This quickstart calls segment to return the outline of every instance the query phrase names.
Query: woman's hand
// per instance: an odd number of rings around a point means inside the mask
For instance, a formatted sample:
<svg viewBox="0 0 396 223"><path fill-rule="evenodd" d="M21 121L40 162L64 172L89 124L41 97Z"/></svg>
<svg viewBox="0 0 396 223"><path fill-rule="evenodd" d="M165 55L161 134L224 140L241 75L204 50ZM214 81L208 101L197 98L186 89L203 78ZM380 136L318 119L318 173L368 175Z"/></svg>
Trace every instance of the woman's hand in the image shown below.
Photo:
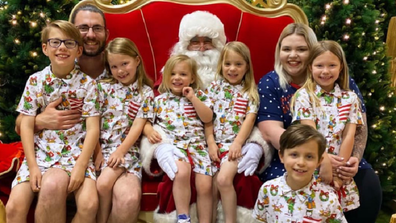
<svg viewBox="0 0 396 223"><path fill-rule="evenodd" d="M343 157L337 156L338 155L328 154L328 156L330 160L332 167L335 169L339 168L341 166L345 166L346 164L346 162Z"/></svg>
<svg viewBox="0 0 396 223"><path fill-rule="evenodd" d="M359 162L358 158L354 157L350 157L349 159L344 166L341 166L336 169L337 175L340 178L345 182L350 182L355 175L357 174L358 170Z"/></svg>

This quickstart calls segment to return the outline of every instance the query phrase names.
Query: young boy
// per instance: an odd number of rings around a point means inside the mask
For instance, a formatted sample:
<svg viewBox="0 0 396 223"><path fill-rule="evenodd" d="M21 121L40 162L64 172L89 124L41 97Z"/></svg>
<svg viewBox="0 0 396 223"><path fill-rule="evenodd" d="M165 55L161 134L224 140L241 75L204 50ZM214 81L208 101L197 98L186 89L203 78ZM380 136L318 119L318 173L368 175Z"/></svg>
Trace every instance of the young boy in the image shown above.
<svg viewBox="0 0 396 223"><path fill-rule="evenodd" d="M51 60L51 65L30 76L19 104L17 110L24 115L21 122L21 137L25 154L25 159L12 184L13 188L7 206L7 222L25 222L28 211L35 194L39 192L37 208L51 208L41 204L53 203L52 208L65 209L60 216L53 216L49 219L40 215L35 216L36 222L66 222L66 196L58 195L52 195L47 193L53 186L64 188L68 193L75 192L77 212L73 222L95 222L95 217L98 205L98 201L95 183L96 178L91 157L99 137L99 126L100 114L97 109L98 97L96 82L87 75L81 72L74 60L82 54L83 41L79 31L74 25L66 21L54 21L45 27L42 32L42 51ZM82 121L71 128L64 130L44 130L34 133L34 121L37 114L44 110L47 105L60 97L62 98L62 102L56 109L61 110L78 110L82 112ZM58 182L52 182L46 178L54 174L60 175ZM60 199L58 203L53 201Z"/></svg>
<svg viewBox="0 0 396 223"><path fill-rule="evenodd" d="M259 221L271 223L274 222L293 222L297 223L312 222L347 222L345 218L337 197L331 186L318 182L313 175L315 170L321 163L326 146L326 142L323 136L316 130L309 125L296 124L291 126L281 135L280 142L279 156L286 169L284 176L265 182L260 189L253 213L253 217Z"/></svg>

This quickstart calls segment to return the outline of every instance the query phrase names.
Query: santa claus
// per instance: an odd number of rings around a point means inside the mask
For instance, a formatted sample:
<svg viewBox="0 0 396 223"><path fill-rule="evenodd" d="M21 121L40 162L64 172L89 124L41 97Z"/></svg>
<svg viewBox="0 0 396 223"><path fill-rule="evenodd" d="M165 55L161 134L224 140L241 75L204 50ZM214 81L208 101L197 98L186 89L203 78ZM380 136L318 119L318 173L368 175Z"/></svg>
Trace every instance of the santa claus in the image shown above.
<svg viewBox="0 0 396 223"><path fill-rule="evenodd" d="M203 83L205 88L215 79L220 53L226 42L226 37L223 24L217 16L205 11L197 11L186 15L182 18L179 29L179 41L174 46L171 51L171 55L184 54L196 60L198 64L198 73ZM234 182L234 187L237 193L238 204L237 222L250 222L255 222L251 216L251 211L254 205L261 183L258 178L254 174L259 164L260 160L263 160L261 170L264 170L271 160L273 151L268 145L262 137L258 128L254 128L250 137L242 149L243 157L238 166L238 173L245 173L236 175ZM160 128L153 126L155 130L162 135L162 142L155 144L151 144L149 138L143 137L141 147L142 162L144 170L151 175L156 175L151 172L151 162L153 158L157 159L158 163L167 176L159 186L158 190L159 200L159 206L154 215L155 222L176 222L177 217L172 195L172 180L177 172L177 167L175 163L174 157L179 151L164 145L170 143ZM195 205L193 204L190 210L191 222L198 222ZM217 218L217 222L223 222L223 217L220 202L219 204ZM192 203L195 202L195 184L191 181L192 193ZM161 77L154 86L158 86L162 80Z"/></svg>

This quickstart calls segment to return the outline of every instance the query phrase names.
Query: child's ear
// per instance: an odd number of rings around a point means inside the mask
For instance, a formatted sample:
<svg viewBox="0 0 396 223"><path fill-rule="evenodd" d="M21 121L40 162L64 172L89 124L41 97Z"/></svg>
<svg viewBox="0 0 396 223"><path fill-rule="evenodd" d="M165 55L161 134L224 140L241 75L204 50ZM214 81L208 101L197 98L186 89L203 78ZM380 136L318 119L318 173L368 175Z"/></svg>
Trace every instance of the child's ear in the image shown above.
<svg viewBox="0 0 396 223"><path fill-rule="evenodd" d="M140 56L136 56L137 66L139 66L141 62L141 60Z"/></svg>
<svg viewBox="0 0 396 223"><path fill-rule="evenodd" d="M283 158L283 153L282 155L279 149L278 152L278 153L281 163L284 163Z"/></svg>
<svg viewBox="0 0 396 223"><path fill-rule="evenodd" d="M195 79L193 75L192 78L190 85L194 83L195 81ZM194 74L197 75L199 74Z"/></svg>
<svg viewBox="0 0 396 223"><path fill-rule="evenodd" d="M46 43L42 43L42 52L47 56L48 56L47 49L47 44Z"/></svg>
<svg viewBox="0 0 396 223"><path fill-rule="evenodd" d="M309 64L308 67L308 71L312 73L312 64Z"/></svg>
<svg viewBox="0 0 396 223"><path fill-rule="evenodd" d="M82 55L83 51L83 46L78 46L77 53L77 57L80 57Z"/></svg>
<svg viewBox="0 0 396 223"><path fill-rule="evenodd" d="M319 160L317 166L317 168L321 165L321 161L322 162L324 158L323 155L322 155Z"/></svg>

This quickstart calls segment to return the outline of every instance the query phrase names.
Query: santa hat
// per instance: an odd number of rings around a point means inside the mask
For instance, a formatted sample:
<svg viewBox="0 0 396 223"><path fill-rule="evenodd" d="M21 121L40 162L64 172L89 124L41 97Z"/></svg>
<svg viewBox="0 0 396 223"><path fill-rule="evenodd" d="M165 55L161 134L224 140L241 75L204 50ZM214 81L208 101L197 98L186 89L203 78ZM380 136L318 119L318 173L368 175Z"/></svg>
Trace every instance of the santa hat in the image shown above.
<svg viewBox="0 0 396 223"><path fill-rule="evenodd" d="M186 49L192 38L196 36L204 37L208 37L212 39L212 42L215 47L220 50L223 48L226 42L226 38L224 30L224 25L217 16L213 14L206 11L196 11L191 13L184 16L181 21L179 31L179 42L183 45L184 49Z"/></svg>

